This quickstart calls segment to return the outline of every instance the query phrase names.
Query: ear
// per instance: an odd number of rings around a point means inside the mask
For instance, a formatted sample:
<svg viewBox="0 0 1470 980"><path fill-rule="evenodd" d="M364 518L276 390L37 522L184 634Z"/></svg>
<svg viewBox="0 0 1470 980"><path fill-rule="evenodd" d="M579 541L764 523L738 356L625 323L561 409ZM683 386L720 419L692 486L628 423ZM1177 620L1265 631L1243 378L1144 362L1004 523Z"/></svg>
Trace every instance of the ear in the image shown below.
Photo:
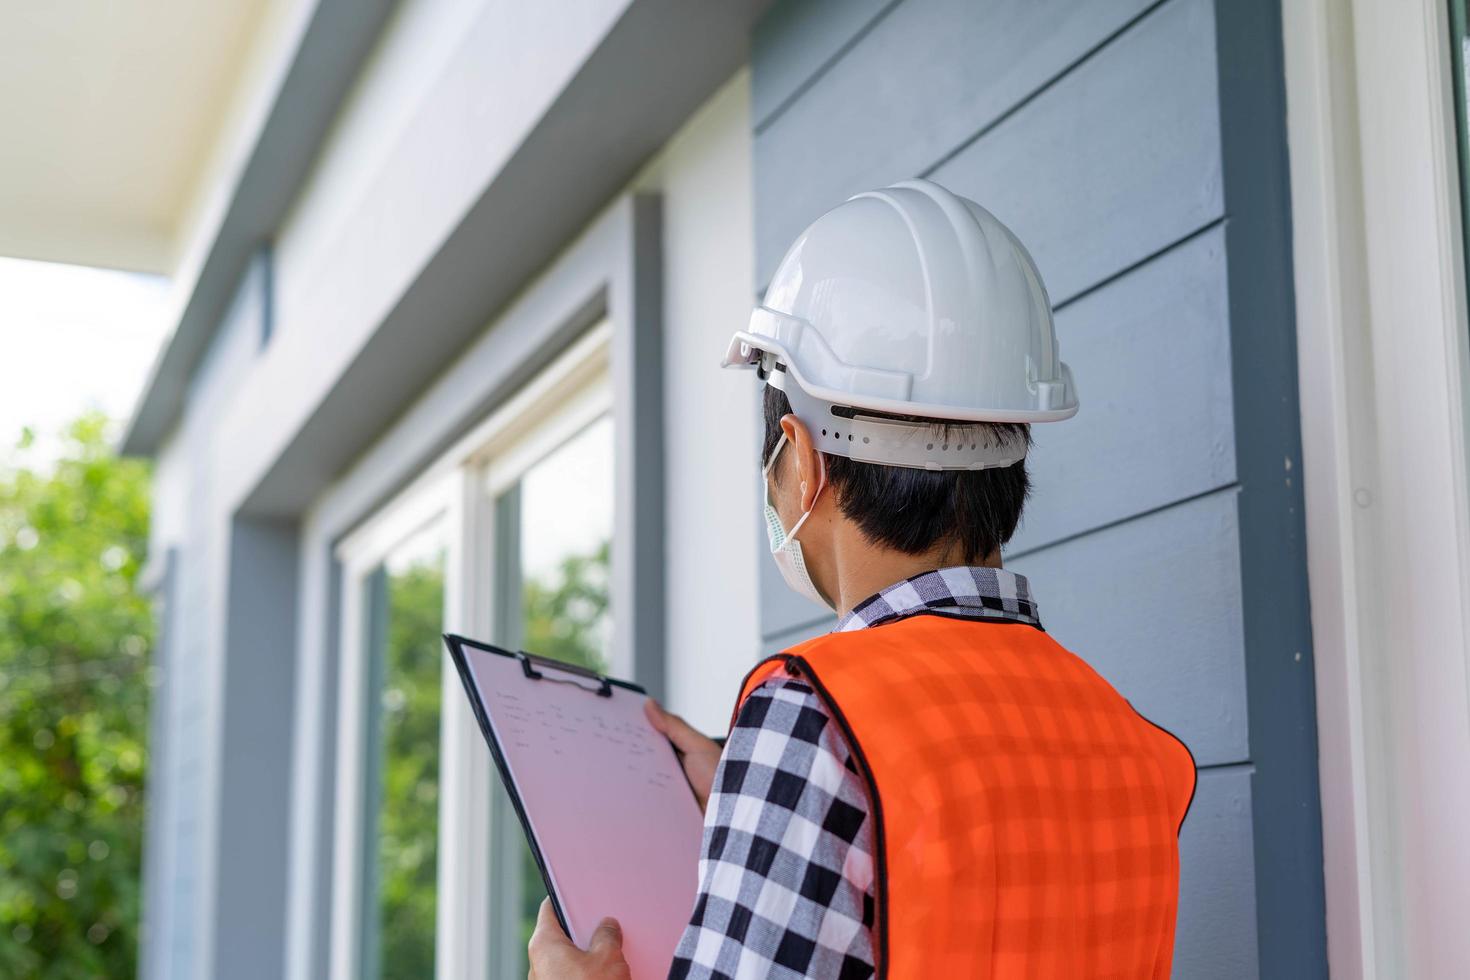
<svg viewBox="0 0 1470 980"><path fill-rule="evenodd" d="M803 512L810 511L814 506L825 479L824 464L807 428L795 414L787 414L781 420L781 426L790 444L788 454L794 462L795 472L801 496L801 508Z"/></svg>

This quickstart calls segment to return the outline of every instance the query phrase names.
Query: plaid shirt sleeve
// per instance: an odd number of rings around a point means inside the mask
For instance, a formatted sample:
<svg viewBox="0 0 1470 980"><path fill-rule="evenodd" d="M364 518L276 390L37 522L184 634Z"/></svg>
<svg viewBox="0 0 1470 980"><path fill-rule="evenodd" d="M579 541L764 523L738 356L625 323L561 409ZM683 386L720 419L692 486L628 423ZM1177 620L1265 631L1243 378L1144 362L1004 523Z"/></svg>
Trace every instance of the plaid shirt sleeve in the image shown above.
<svg viewBox="0 0 1470 980"><path fill-rule="evenodd" d="M854 980L873 976L873 833L865 790L840 732L809 686L793 680L770 679L744 701L727 741L708 802L699 870L701 884L692 918L679 942L670 978L818 978Z"/></svg>

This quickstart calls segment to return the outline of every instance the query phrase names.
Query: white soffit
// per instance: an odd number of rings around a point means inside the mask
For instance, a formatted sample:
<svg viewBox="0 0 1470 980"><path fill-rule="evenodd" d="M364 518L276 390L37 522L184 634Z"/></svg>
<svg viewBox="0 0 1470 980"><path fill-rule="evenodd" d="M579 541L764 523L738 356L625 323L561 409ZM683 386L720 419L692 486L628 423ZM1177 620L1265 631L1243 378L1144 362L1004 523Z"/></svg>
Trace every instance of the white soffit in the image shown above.
<svg viewBox="0 0 1470 980"><path fill-rule="evenodd" d="M45 0L0 0L0 185L0 255L167 273L178 260L189 216L202 190L251 62L250 54L276 0Z"/></svg>

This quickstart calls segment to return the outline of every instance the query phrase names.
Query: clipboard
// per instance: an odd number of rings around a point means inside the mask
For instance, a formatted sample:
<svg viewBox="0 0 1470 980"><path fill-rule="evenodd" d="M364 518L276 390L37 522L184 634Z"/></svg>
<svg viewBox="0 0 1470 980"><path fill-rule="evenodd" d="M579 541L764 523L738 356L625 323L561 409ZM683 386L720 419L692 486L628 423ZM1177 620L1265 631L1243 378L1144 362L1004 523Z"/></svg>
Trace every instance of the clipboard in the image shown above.
<svg viewBox="0 0 1470 980"><path fill-rule="evenodd" d="M583 667L520 651L511 651L454 634L443 636L564 931L583 949L600 919L610 915L618 919L624 934L623 950L634 980L665 978L696 898L703 817L673 745L647 722L642 710L648 694L639 685L600 674Z"/></svg>

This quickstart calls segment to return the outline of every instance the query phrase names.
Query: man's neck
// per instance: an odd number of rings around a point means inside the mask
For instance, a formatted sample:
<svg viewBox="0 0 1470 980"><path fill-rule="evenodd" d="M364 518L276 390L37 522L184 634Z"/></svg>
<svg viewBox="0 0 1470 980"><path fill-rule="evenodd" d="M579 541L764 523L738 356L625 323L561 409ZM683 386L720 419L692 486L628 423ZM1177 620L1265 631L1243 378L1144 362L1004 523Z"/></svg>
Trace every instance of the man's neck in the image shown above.
<svg viewBox="0 0 1470 980"><path fill-rule="evenodd" d="M833 545L838 594L830 597L836 604L838 618L844 617L858 603L892 585L928 571L964 563L947 545L918 555L875 546L859 535L839 534ZM974 565L1001 568L1001 557L998 550Z"/></svg>

